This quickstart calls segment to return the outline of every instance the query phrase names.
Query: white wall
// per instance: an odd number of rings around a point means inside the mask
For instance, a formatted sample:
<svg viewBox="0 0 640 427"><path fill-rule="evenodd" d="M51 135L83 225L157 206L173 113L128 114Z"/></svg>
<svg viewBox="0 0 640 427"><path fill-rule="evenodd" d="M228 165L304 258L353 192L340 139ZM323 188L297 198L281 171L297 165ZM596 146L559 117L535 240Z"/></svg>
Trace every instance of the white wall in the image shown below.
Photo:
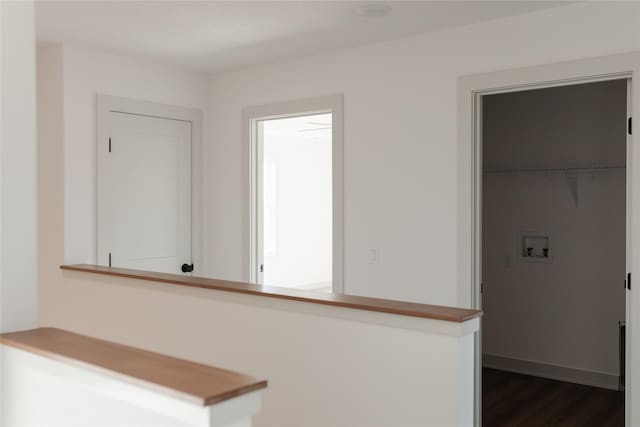
<svg viewBox="0 0 640 427"><path fill-rule="evenodd" d="M0 195L1 219L0 224L1 236L0 295L0 331L27 329L37 326L38 318L37 274L38 268L37 256L36 153L36 98L34 10L32 2L0 2L1 52L1 145L0 152L1 162Z"/></svg>
<svg viewBox="0 0 640 427"><path fill-rule="evenodd" d="M50 301L57 306L55 324L60 328L232 370L268 380L261 411L254 419L255 425L280 427L309 426L323 427L342 426L437 427L470 426L473 415L473 335L479 326L478 318L463 324L277 299L75 272L63 272L63 281Z"/></svg>
<svg viewBox="0 0 640 427"><path fill-rule="evenodd" d="M241 109L246 106L338 93L344 93L345 165L345 289L347 293L449 305L456 305L456 194L457 78L461 75L640 50L640 3L587 2L430 34L218 74L211 79L211 105L213 137L205 174L212 187L204 215L212 220L207 237L211 266L207 275L238 280L241 276L242 258ZM370 265L368 255L372 248L380 249L380 264Z"/></svg>
<svg viewBox="0 0 640 427"><path fill-rule="evenodd" d="M626 169L626 149L627 85L625 80L488 96L483 99L483 166L485 171L531 169L622 166L622 169L578 174L577 179L577 205L565 174L505 174L485 173L483 177L483 352L489 355L570 368L607 375L608 385L616 388L618 371L618 321L625 321L625 290L623 284L626 272ZM519 234L528 231L551 236L552 263L533 263L520 260Z"/></svg>
<svg viewBox="0 0 640 427"><path fill-rule="evenodd" d="M626 166L627 111L627 80L621 79L609 81L492 95L483 97L483 170L493 171L511 169L570 168L609 167Z"/></svg>
<svg viewBox="0 0 640 427"><path fill-rule="evenodd" d="M40 305L41 310L48 306L47 291L55 292L59 265L64 263L64 184L64 122L63 99L63 62L62 47L38 47L37 54L38 160L38 269L39 294L44 303Z"/></svg>
<svg viewBox="0 0 640 427"><path fill-rule="evenodd" d="M583 174L578 177L579 204L576 208L564 175L486 175L484 183L483 232L483 312L483 353L490 355L547 365L560 366L604 375L591 375L594 385L616 387L618 372L618 321L625 320L625 184L626 176L623 170L595 175ZM550 234L553 263L526 263L518 259L518 235L525 230ZM581 381L586 373L565 371L567 380ZM488 366L501 367L494 362L492 357ZM554 371L541 366L551 376Z"/></svg>

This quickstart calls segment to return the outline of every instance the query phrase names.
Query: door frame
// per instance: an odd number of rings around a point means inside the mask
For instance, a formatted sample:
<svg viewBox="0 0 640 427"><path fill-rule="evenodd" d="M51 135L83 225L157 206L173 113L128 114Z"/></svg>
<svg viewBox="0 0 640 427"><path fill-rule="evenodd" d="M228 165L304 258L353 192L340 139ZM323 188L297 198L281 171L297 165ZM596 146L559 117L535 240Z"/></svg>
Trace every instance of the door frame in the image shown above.
<svg viewBox="0 0 640 427"><path fill-rule="evenodd" d="M343 94L295 100L242 108L242 165L243 187L243 266L242 281L257 283L258 257L257 217L258 171L257 157L259 152L257 145L256 125L258 121L332 112L332 225L333 229L332 244L332 290L336 293L344 293L344 156L343 129L344 125L343 110Z"/></svg>
<svg viewBox="0 0 640 427"><path fill-rule="evenodd" d="M165 119L191 122L191 258L194 268L192 275L197 276L202 276L206 270L203 257L203 218L202 214L203 200L203 159L203 111L196 109L102 94L98 94L96 101L96 186L95 190L96 198L96 258L98 251L98 242L97 238L98 228L98 178L100 171L100 164L97 150L108 140L107 118L109 112L116 112Z"/></svg>
<svg viewBox="0 0 640 427"><path fill-rule="evenodd" d="M465 76L458 78L458 143L457 172L457 306L481 309L482 248L481 244L482 206L482 154L481 143L482 119L481 100L484 95L618 79L629 79L631 83L629 91L628 111L640 111L640 85L634 84L640 72L640 53L628 53L573 61ZM626 302L626 362L625 417L627 426L633 425L632 420L640 419L640 395L636 396L632 390L640 390L640 369L632 369L633 355L640 355L640 319L634 319L633 313L640 313L640 293L627 291ZM633 135L627 136L627 271L636 276L640 270L640 256L635 259L630 254L640 252L640 221L633 221L632 212L640 212L640 150L633 150ZM476 334L475 355L475 378L474 397L475 425L480 426L482 422L482 340L480 331Z"/></svg>

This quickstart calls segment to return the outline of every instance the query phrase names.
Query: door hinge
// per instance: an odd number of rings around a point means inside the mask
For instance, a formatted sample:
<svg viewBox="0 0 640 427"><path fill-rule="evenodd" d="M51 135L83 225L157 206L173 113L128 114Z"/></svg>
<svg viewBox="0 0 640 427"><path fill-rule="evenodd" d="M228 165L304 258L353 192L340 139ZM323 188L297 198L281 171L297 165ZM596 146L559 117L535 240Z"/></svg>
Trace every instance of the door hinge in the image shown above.
<svg viewBox="0 0 640 427"><path fill-rule="evenodd" d="M111 267L112 265L112 254L110 253L108 253L108 266Z"/></svg>
<svg viewBox="0 0 640 427"><path fill-rule="evenodd" d="M110 154L112 150L111 141L111 137L109 137L108 142L108 151Z"/></svg>
<svg viewBox="0 0 640 427"><path fill-rule="evenodd" d="M260 273L263 273L264 271L264 265L262 264L260 264L260 268L259 269Z"/></svg>
<svg viewBox="0 0 640 427"><path fill-rule="evenodd" d="M625 283L628 290L631 290L631 273L629 272L627 276L627 279Z"/></svg>
<svg viewBox="0 0 640 427"><path fill-rule="evenodd" d="M480 286L480 293L483 294L483 283L481 283Z"/></svg>
<svg viewBox="0 0 640 427"><path fill-rule="evenodd" d="M631 135L632 135L632 117L629 117L628 120L628 134Z"/></svg>

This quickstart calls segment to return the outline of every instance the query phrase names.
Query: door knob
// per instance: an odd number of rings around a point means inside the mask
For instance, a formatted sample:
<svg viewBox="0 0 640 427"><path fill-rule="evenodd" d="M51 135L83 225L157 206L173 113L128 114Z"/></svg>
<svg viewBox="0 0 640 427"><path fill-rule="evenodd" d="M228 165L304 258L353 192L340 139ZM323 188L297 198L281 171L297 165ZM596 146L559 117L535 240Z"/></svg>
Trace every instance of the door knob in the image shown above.
<svg viewBox="0 0 640 427"><path fill-rule="evenodd" d="M182 264L181 269L183 273L193 272L194 266L193 264L188 264L184 263L186 264Z"/></svg>

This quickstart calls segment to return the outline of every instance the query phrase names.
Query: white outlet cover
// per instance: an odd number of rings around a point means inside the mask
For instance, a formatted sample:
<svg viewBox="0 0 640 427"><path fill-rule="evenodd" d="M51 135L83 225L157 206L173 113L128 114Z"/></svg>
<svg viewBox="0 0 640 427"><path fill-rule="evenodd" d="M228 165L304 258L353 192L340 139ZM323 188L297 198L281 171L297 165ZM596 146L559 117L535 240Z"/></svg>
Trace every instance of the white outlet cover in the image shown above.
<svg viewBox="0 0 640 427"><path fill-rule="evenodd" d="M371 249L370 248L369 257L369 263L372 264L378 264L380 260L379 251L379 249L375 248Z"/></svg>

